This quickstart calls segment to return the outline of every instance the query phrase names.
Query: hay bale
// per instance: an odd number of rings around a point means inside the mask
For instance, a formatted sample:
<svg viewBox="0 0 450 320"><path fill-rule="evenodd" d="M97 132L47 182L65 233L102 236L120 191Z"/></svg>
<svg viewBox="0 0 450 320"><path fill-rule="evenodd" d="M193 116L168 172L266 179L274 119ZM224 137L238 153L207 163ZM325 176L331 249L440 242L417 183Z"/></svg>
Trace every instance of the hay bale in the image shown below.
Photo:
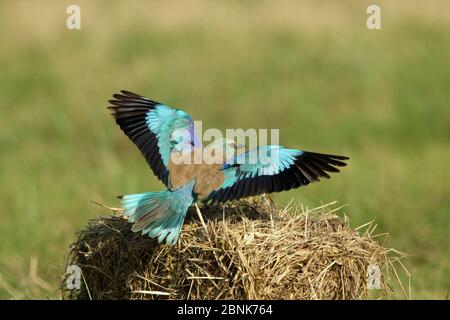
<svg viewBox="0 0 450 320"><path fill-rule="evenodd" d="M78 265L82 270L83 279L80 290L68 290L62 285L63 299L272 299L357 299L366 298L368 294L366 274L369 265L377 264L384 273L381 280L385 293L388 288L385 271L391 260L387 249L379 245L370 235L370 226L362 234L349 228L347 219L337 216L330 205L307 211L296 208L277 209L268 198L237 202L223 206L206 206L201 209L206 224L201 223L194 209L189 211L179 242L176 246L159 245L155 240L132 232L130 224L120 216L107 216L90 221L87 227L79 233L78 240L71 246L66 265Z"/></svg>

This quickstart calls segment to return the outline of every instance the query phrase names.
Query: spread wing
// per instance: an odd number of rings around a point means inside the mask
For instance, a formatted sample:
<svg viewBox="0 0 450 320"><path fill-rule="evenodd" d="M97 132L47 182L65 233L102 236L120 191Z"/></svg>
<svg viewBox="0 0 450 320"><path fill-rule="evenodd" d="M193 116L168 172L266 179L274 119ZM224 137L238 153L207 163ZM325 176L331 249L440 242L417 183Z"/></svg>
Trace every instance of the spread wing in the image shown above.
<svg viewBox="0 0 450 320"><path fill-rule="evenodd" d="M317 181L321 178L330 178L328 172L339 172L338 167L346 166L345 160L350 158L342 156L310 152L291 149L287 149L281 146L263 146L236 156L229 164L225 164L222 169L225 179L221 187L210 194L209 199L216 202L223 202L261 194L284 191L308 185L309 183Z"/></svg>
<svg viewBox="0 0 450 320"><path fill-rule="evenodd" d="M193 120L187 113L181 110L171 108L161 103L149 99L134 93L122 90L120 94L113 94L114 99L109 100L111 113L122 130L128 137L139 149L155 175L167 186L169 173L168 166L171 152L180 140L174 140L174 132L186 132L184 143L188 138L188 143L193 145L194 137Z"/></svg>

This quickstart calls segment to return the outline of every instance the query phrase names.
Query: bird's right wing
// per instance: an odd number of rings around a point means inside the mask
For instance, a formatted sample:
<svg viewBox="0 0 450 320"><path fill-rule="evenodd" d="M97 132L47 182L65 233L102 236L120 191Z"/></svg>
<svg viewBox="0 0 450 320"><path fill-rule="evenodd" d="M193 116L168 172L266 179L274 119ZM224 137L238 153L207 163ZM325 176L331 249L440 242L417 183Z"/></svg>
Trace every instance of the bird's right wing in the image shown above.
<svg viewBox="0 0 450 320"><path fill-rule="evenodd" d="M336 167L346 166L345 160L350 158L343 156L326 154L290 149L285 148L281 146L263 146L238 155L229 164L225 164L222 170L224 177L224 181L221 187L210 194L209 199L216 202L224 202L230 200L236 200L244 197L253 196L265 193L280 192L307 185L312 182L319 181L320 177L330 178L327 172L340 172Z"/></svg>

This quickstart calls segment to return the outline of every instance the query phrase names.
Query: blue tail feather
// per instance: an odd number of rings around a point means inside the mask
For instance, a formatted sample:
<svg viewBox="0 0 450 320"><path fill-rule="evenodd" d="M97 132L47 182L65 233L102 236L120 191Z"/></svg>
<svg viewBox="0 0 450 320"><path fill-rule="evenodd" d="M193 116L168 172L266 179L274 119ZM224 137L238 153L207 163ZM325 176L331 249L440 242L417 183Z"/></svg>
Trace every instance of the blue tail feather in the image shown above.
<svg viewBox="0 0 450 320"><path fill-rule="evenodd" d="M136 194L126 195L121 198L122 207L124 208L124 214L130 222L134 223L132 230L136 232L142 231L142 234L147 234L152 238L157 238L159 243L164 241L168 244L173 245L177 242L187 211L193 200L192 192L195 182L194 180L180 188L172 191L168 190L159 192L151 192Z"/></svg>

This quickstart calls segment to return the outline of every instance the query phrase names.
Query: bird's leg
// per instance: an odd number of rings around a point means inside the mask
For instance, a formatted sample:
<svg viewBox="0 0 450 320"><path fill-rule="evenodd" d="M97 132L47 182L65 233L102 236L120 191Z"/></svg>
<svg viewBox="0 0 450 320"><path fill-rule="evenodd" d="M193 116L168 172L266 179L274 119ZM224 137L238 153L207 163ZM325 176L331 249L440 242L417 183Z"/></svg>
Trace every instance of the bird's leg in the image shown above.
<svg viewBox="0 0 450 320"><path fill-rule="evenodd" d="M204 228L206 233L207 233L209 239L209 234L205 223L201 212L196 202L194 203L196 210L196 211L202 224Z"/></svg>

